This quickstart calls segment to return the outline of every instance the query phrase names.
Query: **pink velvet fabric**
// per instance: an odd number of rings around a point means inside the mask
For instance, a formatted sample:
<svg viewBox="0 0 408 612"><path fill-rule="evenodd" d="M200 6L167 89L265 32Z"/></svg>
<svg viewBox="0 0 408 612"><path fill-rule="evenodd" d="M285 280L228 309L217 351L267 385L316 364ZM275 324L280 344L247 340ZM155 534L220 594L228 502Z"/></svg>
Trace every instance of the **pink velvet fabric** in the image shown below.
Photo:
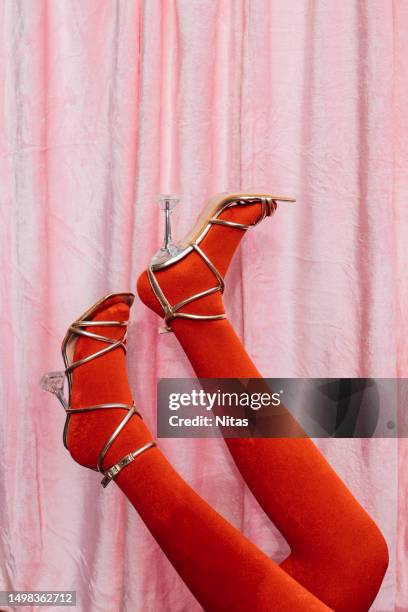
<svg viewBox="0 0 408 612"><path fill-rule="evenodd" d="M204 200L216 191L249 189L295 195L299 204L281 206L274 217L247 236L228 276L226 304L231 318L259 369L267 376L408 376L408 296L406 234L408 230L408 114L408 3L404 0L345 1L341 2L281 0L160 0L4 1L0 5L0 288L1 294L0 589L76 589L79 611L96 612L119 610L188 612L200 609L124 497L113 485L103 492L97 475L74 464L60 442L64 417L56 402L37 388L42 372L62 367L59 345L68 323L104 293L134 288L135 279L159 244L161 230L155 194L180 191L183 201L173 223L179 236L189 228ZM390 548L390 567L372 611L408 611L407 446L406 440L318 440L319 447L382 529ZM247 491L221 440L163 440L159 443L177 469L213 506L278 562L288 554L287 546ZM173 335L157 336L157 319L136 301L129 339L129 369L133 388L148 425L155 427L155 388L157 377L193 375Z"/></svg>

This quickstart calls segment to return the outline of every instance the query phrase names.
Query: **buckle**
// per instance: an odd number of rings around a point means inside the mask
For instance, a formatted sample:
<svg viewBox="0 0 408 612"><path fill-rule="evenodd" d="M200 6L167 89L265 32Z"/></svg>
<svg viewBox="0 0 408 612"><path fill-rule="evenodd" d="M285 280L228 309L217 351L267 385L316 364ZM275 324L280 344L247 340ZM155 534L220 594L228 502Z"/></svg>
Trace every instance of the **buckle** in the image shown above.
<svg viewBox="0 0 408 612"><path fill-rule="evenodd" d="M144 452L150 448L155 447L157 442L151 441L134 451L126 455L119 461L114 465L104 472L104 476L101 482L102 486L105 488L111 481L115 479L122 469L131 463L136 457Z"/></svg>
<svg viewBox="0 0 408 612"><path fill-rule="evenodd" d="M122 469L128 465L133 461L135 457L134 457L133 453L130 453L124 457L117 463L112 466L105 472L104 477L101 482L102 486L105 488L111 481L115 479Z"/></svg>

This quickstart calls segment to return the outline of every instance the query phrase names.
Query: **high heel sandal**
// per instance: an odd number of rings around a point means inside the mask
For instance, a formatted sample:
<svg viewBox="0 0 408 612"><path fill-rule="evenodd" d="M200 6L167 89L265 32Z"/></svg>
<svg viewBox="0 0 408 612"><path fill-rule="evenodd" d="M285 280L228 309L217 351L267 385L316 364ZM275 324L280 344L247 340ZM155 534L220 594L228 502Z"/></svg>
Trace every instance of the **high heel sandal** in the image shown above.
<svg viewBox="0 0 408 612"><path fill-rule="evenodd" d="M90 468L103 474L101 483L104 488L116 478L122 469L128 465L139 455L157 444L153 441L148 443L125 456L107 470L103 470L103 461L107 452L118 435L129 421L133 415L142 416L136 409L134 402L130 405L121 403L107 403L77 408L70 408L72 388L72 370L94 359L118 348L122 348L126 352L127 325L129 321L112 321L90 320L99 312L119 302L125 302L130 308L133 303L135 296L131 293L118 293L107 295L97 302L89 309L70 325L61 345L62 354L66 370L55 372L48 372L41 378L40 387L57 396L67 415L63 432L63 445L68 449L67 441L70 418L71 414L88 412L98 410L117 408L128 412L108 439L99 454L96 467ZM81 335L108 344L100 350L80 360L73 361L76 342ZM124 327L125 331L121 338L117 340L82 329L89 327ZM64 385L66 377L68 385L68 400L64 395Z"/></svg>
<svg viewBox="0 0 408 612"><path fill-rule="evenodd" d="M169 322L176 318L181 318L199 320L218 320L227 318L225 314L209 315L202 315L180 312L181 308L193 301L212 294L218 291L224 293L224 279L211 260L204 252L199 245L213 225L221 225L245 231L251 227L258 225L261 221L275 212L278 201L295 202L294 198L284 196L267 194L229 193L221 193L210 199L204 211L198 219L196 224L185 238L179 244L173 244L171 239L170 218L169 213L174 206L171 201L178 201L178 198L170 196L163 196L159 199L165 202L163 209L165 213L165 234L163 246L150 262L147 269L148 278L153 291L164 311L164 327L161 331L172 332ZM192 251L196 252L208 266L219 284L215 286L193 295L173 305L169 303L154 273L168 267L184 258ZM232 206L261 203L261 213L259 219L251 225L219 219L220 214L228 208Z"/></svg>

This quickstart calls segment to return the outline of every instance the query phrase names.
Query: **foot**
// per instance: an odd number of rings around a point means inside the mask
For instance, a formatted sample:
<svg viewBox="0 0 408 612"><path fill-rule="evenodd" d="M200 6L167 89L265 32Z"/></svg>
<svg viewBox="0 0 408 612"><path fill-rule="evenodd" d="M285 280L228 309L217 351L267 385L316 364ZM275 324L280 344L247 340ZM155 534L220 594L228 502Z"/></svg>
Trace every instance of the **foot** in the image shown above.
<svg viewBox="0 0 408 612"><path fill-rule="evenodd" d="M155 272L155 276L169 302L173 305L192 295L214 286L217 282L214 275L198 253L193 251L181 260L165 269ZM233 256L246 231L222 225L213 225L199 245L224 278ZM228 208L218 216L220 220L231 221L248 225L254 224L261 217L261 204L245 204ZM209 314L214 315L224 313L222 294L218 292L192 302L181 308L180 312L204 315ZM163 310L152 289L146 271L140 275L137 284L137 291L140 298L147 306L163 318ZM184 319L176 319L170 322L170 326L186 323Z"/></svg>
<svg viewBox="0 0 408 612"><path fill-rule="evenodd" d="M123 403L131 405L133 400L126 369L126 356L122 348L117 348L84 364L72 371L71 409L104 403ZM126 414L122 409L114 408L76 414L72 412L69 422L67 444L72 457L80 464L89 468L95 468L98 456L106 442ZM153 439L145 424L138 415L134 415L119 434L106 454L102 468L107 469L128 453L137 449ZM73 362L82 359L106 346L94 339L80 336L76 342ZM105 320L126 321L129 317L129 306L121 302L100 311L93 320ZM96 327L83 328L88 331L118 340L123 336L123 327Z"/></svg>

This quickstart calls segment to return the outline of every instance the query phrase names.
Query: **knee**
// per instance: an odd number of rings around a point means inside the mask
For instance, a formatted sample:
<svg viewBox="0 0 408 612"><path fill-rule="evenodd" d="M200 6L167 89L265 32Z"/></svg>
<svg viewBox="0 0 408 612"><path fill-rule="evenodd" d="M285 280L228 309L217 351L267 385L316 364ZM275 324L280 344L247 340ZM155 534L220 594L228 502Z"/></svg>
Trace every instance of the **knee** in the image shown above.
<svg viewBox="0 0 408 612"><path fill-rule="evenodd" d="M389 553L387 544L383 534L371 518L362 535L361 542L356 541L356 549L359 550L361 574L367 577L367 581L372 585L373 593L373 600L380 587L389 564Z"/></svg>
<svg viewBox="0 0 408 612"><path fill-rule="evenodd" d="M339 594L339 599L335 608L339 612L361 612L369 609L377 595L380 588L389 563L389 555L387 543L381 531L372 519L367 515L357 530L350 532L349 545L345 547L340 563L343 567L343 585L348 585Z"/></svg>
<svg viewBox="0 0 408 612"><path fill-rule="evenodd" d="M364 512L356 519L343 526L336 539L332 538L313 551L313 560L309 559L309 567L307 576L305 575L304 563L305 559L297 558L296 553L282 564L283 569L287 570L300 582L315 593L319 598L337 612L364 612L369 610L381 586L389 561L388 547L383 534L372 519Z"/></svg>

